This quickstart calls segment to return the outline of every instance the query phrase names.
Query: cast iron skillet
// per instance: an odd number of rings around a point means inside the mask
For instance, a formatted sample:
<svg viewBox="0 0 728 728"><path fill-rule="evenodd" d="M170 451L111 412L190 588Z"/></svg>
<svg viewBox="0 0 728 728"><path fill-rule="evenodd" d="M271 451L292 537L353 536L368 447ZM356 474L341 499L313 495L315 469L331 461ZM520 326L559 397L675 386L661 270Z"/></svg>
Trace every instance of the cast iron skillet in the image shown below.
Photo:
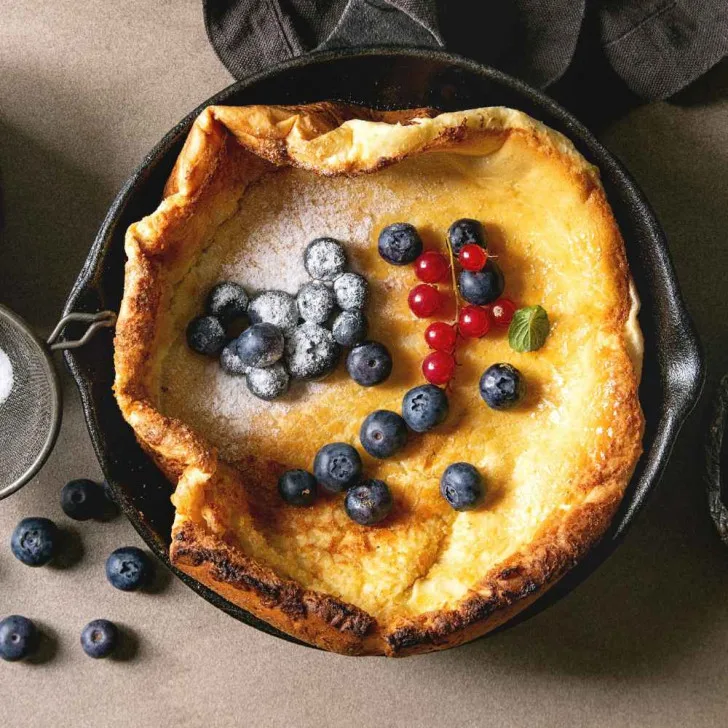
<svg viewBox="0 0 728 728"><path fill-rule="evenodd" d="M598 166L626 242L627 254L642 302L640 322L645 335L644 371L639 395L646 415L645 451L610 530L599 545L556 586L509 624L528 618L569 592L599 565L617 545L662 474L682 422L697 400L703 381L703 362L698 339L680 294L663 233L647 200L621 164L573 117L545 95L500 72L445 52L391 48L327 52L300 58L228 87L194 110L161 140L123 187L108 212L63 312L118 309L122 295L124 264L123 240L126 227L157 208L163 187L195 116L209 104L296 104L327 100L341 100L379 108L433 107L446 111L501 104L520 109L567 135L586 158ZM82 349L65 352L67 364L78 385L91 438L105 474L124 512L149 546L167 566L173 509L170 503L170 485L136 443L113 398L112 334L103 333ZM239 620L271 634L296 642L174 569L184 582L213 604Z"/></svg>

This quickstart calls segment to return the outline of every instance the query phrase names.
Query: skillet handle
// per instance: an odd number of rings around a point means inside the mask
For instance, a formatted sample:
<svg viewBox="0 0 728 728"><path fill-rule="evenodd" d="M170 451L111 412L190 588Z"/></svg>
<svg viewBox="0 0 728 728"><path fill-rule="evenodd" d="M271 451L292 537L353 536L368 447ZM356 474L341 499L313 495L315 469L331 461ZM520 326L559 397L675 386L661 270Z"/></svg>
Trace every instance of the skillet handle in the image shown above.
<svg viewBox="0 0 728 728"><path fill-rule="evenodd" d="M722 467L722 460L728 460L728 450L723 457L723 444L726 428L728 424L728 373L721 381L715 398L707 432L705 445L706 455L706 480L709 509L719 535L723 542L728 546L728 485Z"/></svg>

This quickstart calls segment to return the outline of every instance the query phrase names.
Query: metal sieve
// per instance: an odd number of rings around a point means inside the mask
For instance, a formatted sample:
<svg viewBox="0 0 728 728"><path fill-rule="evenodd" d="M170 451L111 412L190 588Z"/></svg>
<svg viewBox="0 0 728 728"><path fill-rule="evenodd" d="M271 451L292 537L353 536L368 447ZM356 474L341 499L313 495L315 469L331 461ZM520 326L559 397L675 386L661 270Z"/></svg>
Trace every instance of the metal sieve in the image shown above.
<svg viewBox="0 0 728 728"><path fill-rule="evenodd" d="M6 399L0 403L0 500L17 491L37 473L49 455L56 440L62 416L62 400L60 384L51 356L53 351L81 347L101 328L114 326L117 315L111 311L103 311L95 314L71 313L61 319L45 343L36 336L25 321L7 308L0 304L0 349L7 357L12 368L12 387ZM67 325L73 322L87 323L88 327L80 338L58 341ZM7 374L7 367L2 370Z"/></svg>

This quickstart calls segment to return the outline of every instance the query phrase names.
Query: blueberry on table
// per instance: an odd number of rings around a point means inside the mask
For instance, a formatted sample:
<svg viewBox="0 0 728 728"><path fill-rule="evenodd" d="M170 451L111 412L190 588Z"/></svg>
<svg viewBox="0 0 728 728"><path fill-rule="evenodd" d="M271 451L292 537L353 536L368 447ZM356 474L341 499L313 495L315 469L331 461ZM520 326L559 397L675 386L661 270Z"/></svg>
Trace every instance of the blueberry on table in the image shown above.
<svg viewBox="0 0 728 728"><path fill-rule="evenodd" d="M105 568L108 581L116 588L123 591L136 591L144 587L150 582L152 574L152 564L146 553L137 547L124 547L116 550L108 557Z"/></svg>
<svg viewBox="0 0 728 728"><path fill-rule="evenodd" d="M353 380L362 386L369 387L382 383L390 376L392 369L392 358L387 347L376 341L367 341L355 345L349 353L346 360L347 371Z"/></svg>
<svg viewBox="0 0 728 728"><path fill-rule="evenodd" d="M45 565L56 555L60 540L60 536L57 526L48 518L31 517L21 520L15 529L11 537L11 551L16 558L26 565L35 567Z"/></svg>
<svg viewBox="0 0 728 728"><path fill-rule="evenodd" d="M300 288L296 299L299 313L301 318L307 321L319 324L326 322L334 311L335 305L334 294L328 285L319 281L311 281L306 283Z"/></svg>
<svg viewBox="0 0 728 728"><path fill-rule="evenodd" d="M335 318L332 328L332 333L336 342L342 346L347 347L351 347L365 339L368 331L368 326L366 318L360 311L343 311Z"/></svg>
<svg viewBox="0 0 728 728"><path fill-rule="evenodd" d="M481 397L490 408L498 410L504 410L512 408L522 400L526 392L526 383L518 369L507 363L497 363L486 369L481 378L479 386Z"/></svg>
<svg viewBox="0 0 728 728"><path fill-rule="evenodd" d="M408 433L405 421L399 414L388 410L376 410L366 417L360 429L360 441L365 450L374 457L382 459L392 456L406 445L408 438Z"/></svg>
<svg viewBox="0 0 728 728"><path fill-rule="evenodd" d="M503 273L497 263L490 258L483 269L479 271L462 270L458 277L458 288L463 299L472 304L479 306L490 304L502 295L505 285Z"/></svg>
<svg viewBox="0 0 728 728"><path fill-rule="evenodd" d="M197 317L190 322L187 327L186 332L187 341L190 348L197 353L209 356L217 356L225 344L226 338L225 330L219 319L213 316L206 315Z"/></svg>
<svg viewBox="0 0 728 728"><path fill-rule="evenodd" d="M236 345L237 353L243 365L259 368L270 366L279 360L283 354L284 348L284 337L280 330L271 323L256 323L249 327L238 337Z"/></svg>
<svg viewBox="0 0 728 728"><path fill-rule="evenodd" d="M448 231L448 240L452 249L454 256L459 256L461 250L465 245L474 244L486 249L487 245L484 231L481 223L474 219L464 218L455 221L450 227Z"/></svg>
<svg viewBox="0 0 728 728"><path fill-rule="evenodd" d="M233 339L225 345L220 354L220 365L223 371L232 376L242 376L248 373L250 367L244 364L237 351L237 339Z"/></svg>
<svg viewBox="0 0 728 728"><path fill-rule="evenodd" d="M18 615L11 615L0 621L0 656L3 660L12 662L24 659L33 653L38 643L38 632L33 622L28 618Z"/></svg>
<svg viewBox="0 0 728 728"><path fill-rule="evenodd" d="M380 233L378 240L378 250L381 257L390 264L401 266L411 263L419 257L423 250L422 241L415 227L408 223L399 222L386 226Z"/></svg>
<svg viewBox="0 0 728 728"><path fill-rule="evenodd" d="M118 643L119 631L115 624L105 619L98 619L89 623L83 628L80 638L82 648L87 655L95 659L100 659L105 658L113 653Z"/></svg>
<svg viewBox="0 0 728 728"><path fill-rule="evenodd" d="M281 475L278 481L278 490L281 497L286 503L296 506L307 506L311 505L315 502L317 494L316 487L316 480L312 474L302 469L293 469L285 472Z"/></svg>
<svg viewBox="0 0 728 728"><path fill-rule="evenodd" d="M351 311L360 310L364 308L367 302L368 294L368 283L364 277L356 273L347 272L338 277L334 283L334 292L336 303L343 311Z"/></svg>
<svg viewBox="0 0 728 728"><path fill-rule="evenodd" d="M314 465L314 475L317 481L328 491L334 493L343 491L351 487L360 479L362 471L362 463L360 455L355 448L348 444L339 442L335 442L323 446L315 456Z"/></svg>
<svg viewBox="0 0 728 728"><path fill-rule="evenodd" d="M224 324L242 316L246 313L249 303L249 296L243 287L236 283L226 281L215 285L210 291L207 298L206 309L207 314L216 317Z"/></svg>
<svg viewBox="0 0 728 728"><path fill-rule="evenodd" d="M78 479L68 482L61 491L61 507L66 515L74 520L83 521L96 518L101 519L106 515L108 505L107 498L102 485L88 479Z"/></svg>
<svg viewBox="0 0 728 728"><path fill-rule="evenodd" d="M273 324L287 337L297 326L299 319L299 313L295 297L286 292L278 290L270 290L259 293L250 303L248 309L248 317L252 323L266 323Z"/></svg>
<svg viewBox="0 0 728 728"><path fill-rule="evenodd" d="M247 385L250 392L255 396L265 401L271 401L283 395L288 391L290 378L288 373L283 365L279 361L271 366L266 368L252 368L248 371L247 378Z"/></svg>
<svg viewBox="0 0 728 728"><path fill-rule="evenodd" d="M314 240L308 244L304 252L304 265L306 270L313 279L321 281L334 281L344 272L347 262L346 255L341 243L332 238L323 237Z"/></svg>
<svg viewBox="0 0 728 728"><path fill-rule="evenodd" d="M333 371L338 363L341 353L341 349L328 329L311 322L306 322L296 328L286 343L286 363L290 376L295 379L312 380L322 379Z"/></svg>
<svg viewBox="0 0 728 728"><path fill-rule="evenodd" d="M375 525L385 519L390 512L393 504L391 492L385 482L377 479L369 479L348 490L345 499L345 509L347 514L352 520L361 525Z"/></svg>
<svg viewBox="0 0 728 728"><path fill-rule="evenodd" d="M441 477L440 484L440 490L442 495L453 508L458 511L465 511L474 509L484 500L485 490L482 477L477 469L471 464L463 462L457 462L448 466Z"/></svg>
<svg viewBox="0 0 728 728"><path fill-rule="evenodd" d="M425 384L410 389L403 398L402 415L408 426L414 431L420 433L427 432L441 423L446 419L449 411L449 404L447 395L443 389L431 384Z"/></svg>

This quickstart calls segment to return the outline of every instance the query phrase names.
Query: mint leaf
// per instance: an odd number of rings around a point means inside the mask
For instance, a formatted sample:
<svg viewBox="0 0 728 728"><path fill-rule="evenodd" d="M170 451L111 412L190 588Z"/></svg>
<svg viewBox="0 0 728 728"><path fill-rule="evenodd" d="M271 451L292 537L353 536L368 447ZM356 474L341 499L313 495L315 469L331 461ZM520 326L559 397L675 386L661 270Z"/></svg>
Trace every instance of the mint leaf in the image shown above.
<svg viewBox="0 0 728 728"><path fill-rule="evenodd" d="M510 346L514 350L521 353L534 351L540 349L544 344L549 333L550 325L547 313L544 308L538 305L521 308L516 311L510 324L508 333Z"/></svg>

